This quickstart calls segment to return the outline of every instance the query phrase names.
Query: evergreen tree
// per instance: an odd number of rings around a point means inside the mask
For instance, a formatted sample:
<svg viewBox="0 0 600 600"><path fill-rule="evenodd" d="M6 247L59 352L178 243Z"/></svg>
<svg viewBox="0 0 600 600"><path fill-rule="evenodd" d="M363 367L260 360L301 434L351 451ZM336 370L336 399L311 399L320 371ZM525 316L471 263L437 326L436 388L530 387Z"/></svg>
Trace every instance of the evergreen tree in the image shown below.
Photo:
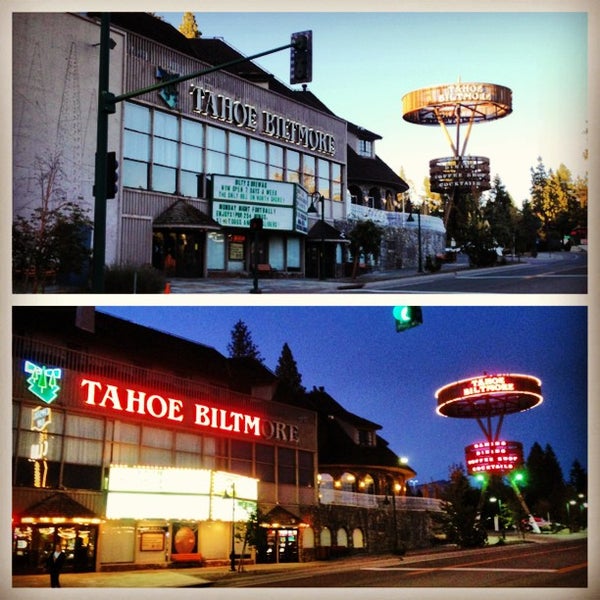
<svg viewBox="0 0 600 600"><path fill-rule="evenodd" d="M297 368L297 364L287 343L285 343L282 349L275 372L283 387L291 393L295 395L304 393L305 389L302 383L302 377Z"/></svg>
<svg viewBox="0 0 600 600"><path fill-rule="evenodd" d="M231 340L228 346L229 356L232 358L252 358L262 363L264 360L252 339L252 336L247 326L242 320L238 320L231 331Z"/></svg>
<svg viewBox="0 0 600 600"><path fill-rule="evenodd" d="M565 508L566 488L561 468L554 451L550 444L546 445L545 449L541 448L540 444L535 442L526 461L528 473L528 479L524 494L528 506L533 513L545 517L550 514L552 519L557 520L564 518Z"/></svg>
<svg viewBox="0 0 600 600"><path fill-rule="evenodd" d="M479 503L481 492L471 486L462 466L455 465L451 467L450 478L450 484L443 493L442 514L434 516L434 520L440 519L448 542L455 543L461 547L479 547L485 545L487 538L485 530L477 520Z"/></svg>
<svg viewBox="0 0 600 600"><path fill-rule="evenodd" d="M190 12L184 12L182 22L178 29L185 37L191 39L195 39L201 37L201 32L198 30L198 26L194 14Z"/></svg>
<svg viewBox="0 0 600 600"><path fill-rule="evenodd" d="M487 196L487 202L483 208L483 217L489 224L491 234L495 242L504 248L513 248L516 217L516 209L511 198L499 176L496 175L493 182L492 187Z"/></svg>
<svg viewBox="0 0 600 600"><path fill-rule="evenodd" d="M587 474L578 460L577 459L573 461L571 468L569 480L569 484L575 493L587 495Z"/></svg>
<svg viewBox="0 0 600 600"><path fill-rule="evenodd" d="M359 221L350 232L348 236L350 243L350 251L353 257L353 271L352 278L356 278L360 256L363 255L367 259L370 254L376 262L379 258L381 242L383 234L383 229L369 219L365 221Z"/></svg>

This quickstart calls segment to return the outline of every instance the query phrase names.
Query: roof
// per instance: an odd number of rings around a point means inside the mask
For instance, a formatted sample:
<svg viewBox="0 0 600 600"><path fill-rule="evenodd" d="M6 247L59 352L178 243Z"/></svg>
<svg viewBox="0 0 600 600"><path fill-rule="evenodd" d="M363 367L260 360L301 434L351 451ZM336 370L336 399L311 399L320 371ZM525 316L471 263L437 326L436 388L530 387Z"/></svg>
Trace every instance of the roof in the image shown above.
<svg viewBox="0 0 600 600"><path fill-rule="evenodd" d="M209 230L220 230L221 226L209 216L187 202L183 199L179 199L172 204L158 216L154 219L153 226L162 226L172 228L200 229Z"/></svg>
<svg viewBox="0 0 600 600"><path fill-rule="evenodd" d="M360 139L364 140L373 141L382 139L382 136L370 131L363 127L354 124L350 122L347 122L347 128L349 132L355 135Z"/></svg>
<svg viewBox="0 0 600 600"><path fill-rule="evenodd" d="M348 183L371 183L378 184L393 188L400 192L408 191L409 185L384 162L377 155L375 158L359 156L349 145L347 151L347 161Z"/></svg>
<svg viewBox="0 0 600 600"><path fill-rule="evenodd" d="M318 220L311 228L308 232L307 236L309 240L317 240L326 242L349 243L344 234L325 221Z"/></svg>
<svg viewBox="0 0 600 600"><path fill-rule="evenodd" d="M99 518L96 514L73 499L67 494L63 492L57 492L46 497L42 500L32 505L23 511L22 517L39 519L42 518L48 518L65 517L68 519L78 518L89 519Z"/></svg>

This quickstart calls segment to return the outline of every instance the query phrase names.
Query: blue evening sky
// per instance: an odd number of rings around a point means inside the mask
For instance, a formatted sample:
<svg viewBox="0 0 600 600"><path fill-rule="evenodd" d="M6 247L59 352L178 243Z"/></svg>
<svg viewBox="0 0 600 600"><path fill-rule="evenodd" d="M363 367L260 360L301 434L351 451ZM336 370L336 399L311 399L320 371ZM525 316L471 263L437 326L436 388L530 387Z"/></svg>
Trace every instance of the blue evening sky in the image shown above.
<svg viewBox="0 0 600 600"><path fill-rule="evenodd" d="M441 128L406 123L402 118L402 97L413 90L458 82L486 82L509 87L513 93L513 113L502 119L473 126L466 153L489 157L492 177L498 173L517 206L528 197L531 179L530 170L541 156L547 168L557 169L563 162L576 178L590 169L581 154L589 147L586 134L588 83L588 13L582 12L195 12L197 22L203 37L220 37L247 56L289 43L292 32L313 30L313 80L307 87L337 115L384 137L375 144L378 154L397 174L402 169L418 196L422 191L423 179L429 175L429 160L451 155L450 147ZM258 64L289 85L289 50L258 59ZM181 24L183 12L164 13L157 13L177 28ZM569 3L569 9L576 11L579 3Z"/></svg>
<svg viewBox="0 0 600 600"><path fill-rule="evenodd" d="M559 307L551 306L490 307L468 306L423 306L423 325L401 333L396 333L391 306L232 306L210 307L171 306L167 307L98 307L102 311L213 347L226 356L234 324L240 319L246 323L268 367L275 370L284 342L289 344L306 388L322 386L347 410L382 425L380 433L396 454L408 457L420 483L446 478L450 465L464 462L464 447L483 438L476 421L441 417L436 414L435 392L439 388L454 381L487 373L521 373L541 378L544 402L534 409L506 417L502 430L504 439L522 441L526 457L534 442L551 445L558 457L566 480L574 458L587 468L587 308L580 306Z"/></svg>

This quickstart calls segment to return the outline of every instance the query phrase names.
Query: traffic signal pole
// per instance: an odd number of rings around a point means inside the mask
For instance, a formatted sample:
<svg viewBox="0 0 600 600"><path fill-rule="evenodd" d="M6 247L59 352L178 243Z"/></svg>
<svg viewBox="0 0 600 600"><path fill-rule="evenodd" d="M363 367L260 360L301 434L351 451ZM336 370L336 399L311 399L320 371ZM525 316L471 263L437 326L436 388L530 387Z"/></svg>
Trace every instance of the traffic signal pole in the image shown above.
<svg viewBox="0 0 600 600"><path fill-rule="evenodd" d="M137 90L116 96L109 91L110 13L102 13L101 18L98 109L97 122L97 139L95 165L94 190L95 201L94 206L94 236L92 266L92 291L98 293L104 292L104 277L106 238L106 212L107 190L106 179L107 167L108 127L108 115L115 113L117 103L126 100L160 89L164 87L177 84L239 64L246 62L290 48L296 48L306 43L305 39L295 40L293 36L291 43L258 53L247 57L243 57L212 67Z"/></svg>

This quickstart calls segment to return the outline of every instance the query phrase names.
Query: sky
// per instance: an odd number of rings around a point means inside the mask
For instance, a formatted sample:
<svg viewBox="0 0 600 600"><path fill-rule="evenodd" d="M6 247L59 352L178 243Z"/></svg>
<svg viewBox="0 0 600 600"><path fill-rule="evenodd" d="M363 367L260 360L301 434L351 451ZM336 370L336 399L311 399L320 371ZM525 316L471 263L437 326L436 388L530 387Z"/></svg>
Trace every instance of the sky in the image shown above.
<svg viewBox="0 0 600 600"><path fill-rule="evenodd" d="M466 154L489 157L492 179L497 173L517 206L530 196L531 171L540 156L547 168L555 170L563 163L576 179L590 169L582 154L589 145L587 134L588 62L588 13L576 12L384 12L375 1L373 12L194 12L202 37L220 37L247 56L289 43L292 32L313 30L313 80L307 87L336 114L383 137L375 143L376 153L397 173L403 172L418 198L432 158L448 157L453 153L441 128L408 123L402 119L402 97L409 92L442 84L485 82L509 87L513 94L513 112L504 118L472 126ZM258 64L289 86L289 49L256 60ZM158 13L176 28L181 24L183 13ZM404 5L397 2L392 5L395 11ZM450 127L454 140L456 128ZM461 139L467 133L463 125Z"/></svg>
<svg viewBox="0 0 600 600"><path fill-rule="evenodd" d="M502 439L522 442L526 458L536 441L544 448L549 444L557 455L566 481L575 458L587 469L587 308L583 306L423 306L423 324L407 331L396 332L391 306L200 306L139 307L114 306L97 309L116 316L210 346L227 356L232 329L239 319L246 324L266 366L274 371L285 342L290 347L305 387L321 386L348 411L381 425L379 433L398 456L407 456L420 484L447 479L451 465L464 462L464 446L484 439L476 420L441 417L436 412L435 390L452 382L485 374L516 373L536 376L541 379L544 402L534 409L506 417L502 427Z"/></svg>

